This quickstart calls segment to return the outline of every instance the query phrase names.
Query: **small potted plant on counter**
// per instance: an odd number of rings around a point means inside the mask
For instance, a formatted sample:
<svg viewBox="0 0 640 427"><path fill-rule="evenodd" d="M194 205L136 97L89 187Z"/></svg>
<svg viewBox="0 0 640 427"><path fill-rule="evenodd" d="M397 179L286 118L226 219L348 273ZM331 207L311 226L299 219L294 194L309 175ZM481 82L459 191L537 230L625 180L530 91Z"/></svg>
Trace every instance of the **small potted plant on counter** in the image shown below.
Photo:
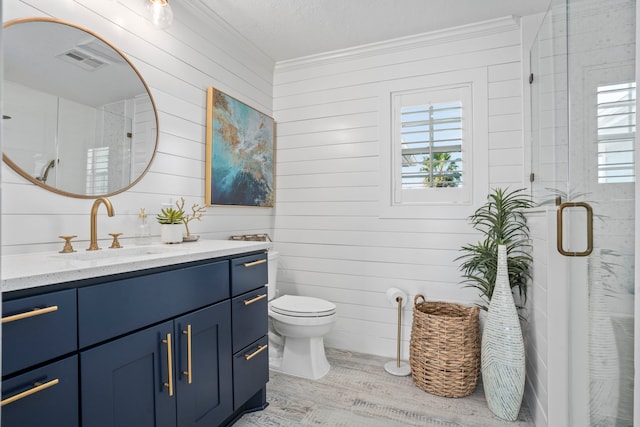
<svg viewBox="0 0 640 427"><path fill-rule="evenodd" d="M182 242L183 238L182 225L184 221L184 212L180 209L170 207L168 208L162 208L160 213L156 217L157 221L161 224L161 242L170 244Z"/></svg>
<svg viewBox="0 0 640 427"><path fill-rule="evenodd" d="M183 238L183 241L188 242L197 241L200 237L197 235L192 235L190 231L188 223L194 219L200 221L202 220L203 213L206 211L206 207L198 204L194 203L191 208L192 212L191 214L184 213L183 217L183 221L186 231L186 233ZM185 198L181 197L179 202L176 202L176 206L180 211L184 212Z"/></svg>

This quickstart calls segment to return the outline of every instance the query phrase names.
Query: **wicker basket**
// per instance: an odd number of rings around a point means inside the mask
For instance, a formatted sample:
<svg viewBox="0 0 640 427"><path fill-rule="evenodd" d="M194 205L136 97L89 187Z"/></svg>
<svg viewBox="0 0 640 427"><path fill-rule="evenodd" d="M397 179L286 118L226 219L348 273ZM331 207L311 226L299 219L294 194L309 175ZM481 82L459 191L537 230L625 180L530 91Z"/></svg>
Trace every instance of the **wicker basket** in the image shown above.
<svg viewBox="0 0 640 427"><path fill-rule="evenodd" d="M449 397L462 397L473 393L477 384L480 368L479 308L444 302L427 302L422 294L414 297L413 319L410 344L410 364L413 380L420 389L438 396Z"/></svg>

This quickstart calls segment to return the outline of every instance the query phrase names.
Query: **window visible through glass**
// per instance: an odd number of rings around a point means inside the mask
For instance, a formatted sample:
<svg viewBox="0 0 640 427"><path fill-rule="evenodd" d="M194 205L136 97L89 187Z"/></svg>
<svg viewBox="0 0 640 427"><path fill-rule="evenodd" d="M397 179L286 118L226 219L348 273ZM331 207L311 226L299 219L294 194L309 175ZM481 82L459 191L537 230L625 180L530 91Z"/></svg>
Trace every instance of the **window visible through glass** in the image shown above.
<svg viewBox="0 0 640 427"><path fill-rule="evenodd" d="M86 187L87 194L104 194L108 193L109 167L109 147L101 147L97 148L92 148L87 150L87 164Z"/></svg>
<svg viewBox="0 0 640 427"><path fill-rule="evenodd" d="M402 189L445 187L463 187L462 134L462 102L452 102L440 104L402 107L400 122L401 126L402 178Z"/></svg>
<svg viewBox="0 0 640 427"><path fill-rule="evenodd" d="M635 82L601 86L597 90L597 143L598 183L627 183L635 181L634 157L634 146L636 126L636 86Z"/></svg>

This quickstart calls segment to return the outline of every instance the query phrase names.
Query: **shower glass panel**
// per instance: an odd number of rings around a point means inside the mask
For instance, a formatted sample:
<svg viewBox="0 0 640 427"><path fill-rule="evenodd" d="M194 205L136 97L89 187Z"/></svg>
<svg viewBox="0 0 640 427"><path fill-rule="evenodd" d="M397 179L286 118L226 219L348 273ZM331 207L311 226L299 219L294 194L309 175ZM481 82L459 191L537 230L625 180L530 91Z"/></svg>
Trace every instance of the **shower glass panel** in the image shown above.
<svg viewBox="0 0 640 427"><path fill-rule="evenodd" d="M532 195L538 203L550 203L560 194L562 202L587 202L593 209L593 251L587 257L566 257L570 303L567 313L569 331L569 418L571 426L633 426L634 333L635 157L634 153L636 104L635 65L635 0L553 0L530 53L534 79L531 89L532 136L531 147ZM575 210L565 216L563 239L570 252L584 250L586 243L586 211ZM562 256L557 251L547 256Z"/></svg>

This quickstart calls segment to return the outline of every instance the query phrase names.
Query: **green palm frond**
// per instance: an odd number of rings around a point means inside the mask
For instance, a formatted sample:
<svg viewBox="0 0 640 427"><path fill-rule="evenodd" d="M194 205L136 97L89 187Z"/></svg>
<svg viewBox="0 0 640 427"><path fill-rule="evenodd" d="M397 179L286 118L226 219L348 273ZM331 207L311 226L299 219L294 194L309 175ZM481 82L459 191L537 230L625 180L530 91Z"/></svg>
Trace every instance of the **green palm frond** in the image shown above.
<svg viewBox="0 0 640 427"><path fill-rule="evenodd" d="M478 289L483 302L482 308L486 310L494 289L497 270L497 259L498 245L505 244L507 252L507 263L510 285L513 291L517 293L522 304L526 303L528 281L531 279L531 269L532 257L530 253L530 247L529 230L524 213L525 210L534 206L533 202L523 189L509 191L498 188L488 195L486 203L476 210L468 219L474 228L482 233L485 239L474 244L463 245L461 249L462 254L455 261L462 261L460 268L465 280L460 283L467 287L472 287Z"/></svg>

